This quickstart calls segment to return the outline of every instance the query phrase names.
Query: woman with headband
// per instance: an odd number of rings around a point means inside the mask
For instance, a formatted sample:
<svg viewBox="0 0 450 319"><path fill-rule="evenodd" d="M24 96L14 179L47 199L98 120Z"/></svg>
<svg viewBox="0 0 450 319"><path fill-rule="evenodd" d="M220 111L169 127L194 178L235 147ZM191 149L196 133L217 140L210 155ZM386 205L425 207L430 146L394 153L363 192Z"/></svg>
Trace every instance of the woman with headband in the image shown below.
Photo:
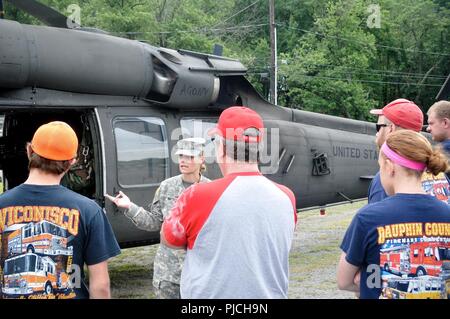
<svg viewBox="0 0 450 319"><path fill-rule="evenodd" d="M353 291L362 298L390 298L394 297L439 298L439 275L443 262L450 259L450 206L423 191L421 180L422 174L426 171L435 175L445 171L449 168L446 157L438 150L434 150L428 140L420 134L409 130L401 130L391 134L381 148L379 158L381 182L389 197L382 201L365 206L357 213L348 229L341 245L342 253L338 268L337 280L339 289Z"/></svg>

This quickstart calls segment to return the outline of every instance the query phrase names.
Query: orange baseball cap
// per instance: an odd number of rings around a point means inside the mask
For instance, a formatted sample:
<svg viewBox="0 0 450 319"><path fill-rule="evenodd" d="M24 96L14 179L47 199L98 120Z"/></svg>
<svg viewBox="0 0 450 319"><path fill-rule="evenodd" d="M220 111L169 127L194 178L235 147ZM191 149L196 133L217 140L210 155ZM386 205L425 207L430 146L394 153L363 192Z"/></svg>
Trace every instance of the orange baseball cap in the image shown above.
<svg viewBox="0 0 450 319"><path fill-rule="evenodd" d="M36 131L31 142L31 147L34 152L40 156L47 159L59 161L70 160L76 157L78 148L78 139L76 134L72 128L67 123L59 121L54 121L40 126Z"/></svg>

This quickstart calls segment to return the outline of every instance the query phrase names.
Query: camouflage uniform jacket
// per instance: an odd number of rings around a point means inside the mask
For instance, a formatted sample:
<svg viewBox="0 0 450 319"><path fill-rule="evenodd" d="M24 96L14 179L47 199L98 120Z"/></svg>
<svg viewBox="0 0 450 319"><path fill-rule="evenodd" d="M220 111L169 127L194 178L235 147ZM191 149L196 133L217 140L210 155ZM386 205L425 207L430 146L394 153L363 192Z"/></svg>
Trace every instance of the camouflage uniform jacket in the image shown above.
<svg viewBox="0 0 450 319"><path fill-rule="evenodd" d="M182 179L182 174L163 181L160 185L156 192L152 203L149 207L149 211L132 203L129 209L125 210L125 215L132 220L135 225L139 228L148 231L159 231L165 217L169 214L172 207L177 199L185 189ZM158 288L161 281L167 281L178 284L180 283L181 271L185 255L185 250L177 250L169 248L161 244L157 251L154 261L153 285ZM210 182L208 178L201 176L200 182Z"/></svg>

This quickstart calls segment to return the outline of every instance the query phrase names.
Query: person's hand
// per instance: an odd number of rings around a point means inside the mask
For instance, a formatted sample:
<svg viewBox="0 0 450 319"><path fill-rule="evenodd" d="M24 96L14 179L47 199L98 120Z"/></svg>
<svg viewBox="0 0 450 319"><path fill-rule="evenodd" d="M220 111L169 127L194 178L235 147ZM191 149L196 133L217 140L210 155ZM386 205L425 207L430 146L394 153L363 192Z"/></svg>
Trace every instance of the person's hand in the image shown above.
<svg viewBox="0 0 450 319"><path fill-rule="evenodd" d="M114 203L117 207L127 209L131 206L131 202L128 196L127 196L121 191L119 191L119 194L115 197L105 194L105 197Z"/></svg>

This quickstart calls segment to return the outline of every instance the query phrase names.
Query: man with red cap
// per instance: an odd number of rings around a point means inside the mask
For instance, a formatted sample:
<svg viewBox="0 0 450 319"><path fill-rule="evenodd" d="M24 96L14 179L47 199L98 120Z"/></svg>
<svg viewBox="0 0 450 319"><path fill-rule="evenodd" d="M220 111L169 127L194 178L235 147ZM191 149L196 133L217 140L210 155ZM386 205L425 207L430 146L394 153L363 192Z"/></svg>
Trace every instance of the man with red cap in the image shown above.
<svg viewBox="0 0 450 319"><path fill-rule="evenodd" d="M108 269L108 259L119 254L120 250L110 225L101 207L95 202L60 185L60 181L64 175L76 161L78 142L77 135L69 125L63 122L56 121L40 126L35 133L31 142L27 144L27 153L29 160L29 177L24 183L4 193L0 198L0 271L3 275L0 284L2 296L6 298L54 299L85 298L110 298L110 291ZM85 282L84 268L86 264L89 274L89 289Z"/></svg>
<svg viewBox="0 0 450 319"><path fill-rule="evenodd" d="M405 99L398 99L387 104L384 108L371 110L370 113L378 116L378 120L376 126L377 131L376 136L376 143L379 149L386 140L389 135L398 130L407 129L419 132L421 131L423 123L423 114L420 108L415 103ZM370 185L368 193L368 202L369 204L380 201L388 196L381 184L379 171L375 176Z"/></svg>
<svg viewBox="0 0 450 319"><path fill-rule="evenodd" d="M194 298L234 298L241 299L256 298L287 298L289 266L288 258L296 222L296 207L294 194L286 187L273 183L261 174L258 167L259 150L264 131L262 118L254 111L245 107L231 107L222 112L217 125L211 132L216 149L216 159L223 174L223 178L207 184L196 184L185 191L180 197L163 223L160 242L173 248L188 248L181 276L181 297L189 299Z"/></svg>
<svg viewBox="0 0 450 319"><path fill-rule="evenodd" d="M398 99L389 103L382 109L371 110L370 113L378 116L376 140L376 144L380 148L386 140L389 135L396 131L404 129L420 132L423 124L423 114L420 108L414 103L405 99ZM444 173L441 173L436 176L425 171L422 177L422 188L429 194L450 205L450 186ZM379 171L374 178L369 188L368 195L368 203L371 204L383 200L388 196L381 184Z"/></svg>

